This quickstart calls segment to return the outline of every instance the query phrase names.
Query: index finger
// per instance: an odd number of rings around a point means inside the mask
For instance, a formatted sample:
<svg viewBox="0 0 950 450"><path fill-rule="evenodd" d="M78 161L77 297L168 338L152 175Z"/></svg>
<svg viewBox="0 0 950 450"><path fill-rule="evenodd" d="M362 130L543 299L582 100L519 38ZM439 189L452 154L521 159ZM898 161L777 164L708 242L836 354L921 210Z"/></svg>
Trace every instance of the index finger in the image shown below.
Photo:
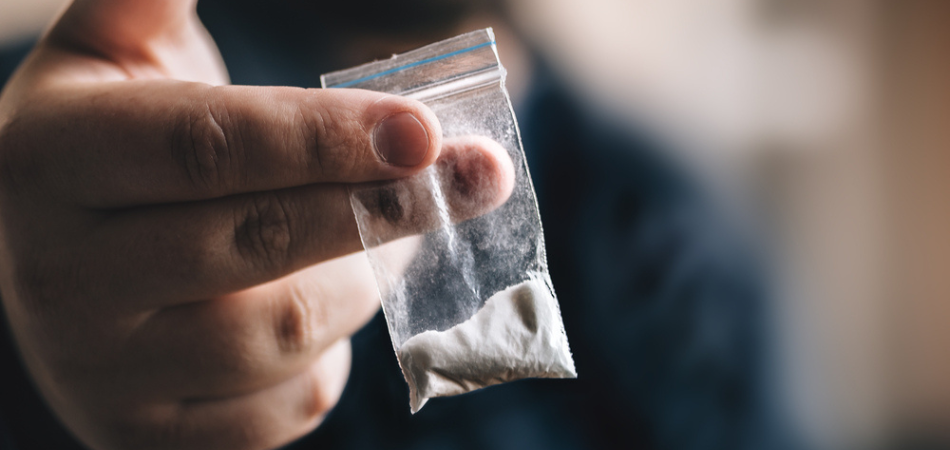
<svg viewBox="0 0 950 450"><path fill-rule="evenodd" d="M34 189L85 207L106 208L197 200L325 182L360 182L405 177L436 161L441 147L441 129L435 114L421 103L401 97L368 91L340 89L328 90L272 87L212 86L199 83L171 81L124 81L84 86L42 96L43 100L23 105L5 131L4 141L11 150L4 155L5 163Z"/></svg>

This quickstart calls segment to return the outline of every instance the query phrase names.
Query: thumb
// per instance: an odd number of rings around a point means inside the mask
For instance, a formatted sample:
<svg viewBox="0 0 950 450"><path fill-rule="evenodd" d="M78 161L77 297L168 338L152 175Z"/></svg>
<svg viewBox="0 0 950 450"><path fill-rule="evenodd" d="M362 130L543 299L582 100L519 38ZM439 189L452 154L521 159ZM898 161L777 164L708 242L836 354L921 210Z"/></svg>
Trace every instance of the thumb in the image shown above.
<svg viewBox="0 0 950 450"><path fill-rule="evenodd" d="M228 84L227 71L215 44L199 20L195 8L197 0L76 0L66 10L47 35L44 44L70 52L76 52L106 60L122 68L125 74L134 78L151 78L157 77L202 82L214 85Z"/></svg>
<svg viewBox="0 0 950 450"><path fill-rule="evenodd" d="M71 47L79 46L83 49L105 56L120 54L147 52L150 43L160 40L172 39L193 30L199 23L195 10L197 0L75 0L65 11L50 33L50 40L69 43Z"/></svg>

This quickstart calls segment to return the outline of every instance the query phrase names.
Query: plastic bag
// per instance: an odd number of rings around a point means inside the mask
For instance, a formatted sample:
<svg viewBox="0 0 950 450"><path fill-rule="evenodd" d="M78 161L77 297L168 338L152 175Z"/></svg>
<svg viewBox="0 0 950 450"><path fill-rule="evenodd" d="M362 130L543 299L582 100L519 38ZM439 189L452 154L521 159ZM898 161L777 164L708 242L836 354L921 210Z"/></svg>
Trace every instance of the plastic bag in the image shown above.
<svg viewBox="0 0 950 450"><path fill-rule="evenodd" d="M459 180L458 165L469 163L464 156L453 158L444 152L439 161L414 177L351 189L350 198L366 252L375 273L391 338L400 364L410 388L410 404L414 414L432 397L455 395L494 384L530 377L576 378L575 368L547 267L540 218L512 107L504 85L505 71L499 62L491 28L469 33L380 61L321 76L323 88L360 88L402 95L422 101L436 113L443 129L444 141L464 150L465 144L502 146L513 164L514 182L508 201L485 215L466 220L472 211L465 211L465 199L478 195L480 189L495 189L490 180ZM396 239L421 228L429 231L413 237Z"/></svg>

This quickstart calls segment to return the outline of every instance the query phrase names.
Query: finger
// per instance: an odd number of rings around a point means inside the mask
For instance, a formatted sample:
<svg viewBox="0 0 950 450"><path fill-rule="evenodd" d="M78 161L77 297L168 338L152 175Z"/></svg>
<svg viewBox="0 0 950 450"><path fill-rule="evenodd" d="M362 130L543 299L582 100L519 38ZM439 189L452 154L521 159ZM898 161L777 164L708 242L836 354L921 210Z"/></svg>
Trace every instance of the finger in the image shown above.
<svg viewBox="0 0 950 450"><path fill-rule="evenodd" d="M126 81L92 85L77 89L54 89L50 94L20 107L17 121L8 126L4 137L12 154L4 155L5 166L28 186L52 197L91 208L109 208L197 200L318 183L345 182L349 183L406 177L436 160L441 149L441 130L437 119L430 109L415 100L369 91L221 86L171 81Z"/></svg>
<svg viewBox="0 0 950 450"><path fill-rule="evenodd" d="M361 250L362 246L345 185L311 185L304 187L231 197L212 201L155 207L128 212L109 219L77 248L66 249L71 255L83 255L84 281L101 298L136 298L139 302L111 305L120 308L158 308L199 299L214 298L272 280L317 263ZM454 180L445 195L456 221L472 218L490 211L505 201L510 194L514 176L512 164L504 148L490 139L463 139L449 142L439 166L448 172L441 177ZM439 227L439 210L430 204L431 194L426 184L407 182L408 189L400 189L395 208L405 213L397 215L390 213L385 220L393 232L384 236L388 241ZM84 255L109 255L94 260Z"/></svg>
<svg viewBox="0 0 950 450"><path fill-rule="evenodd" d="M333 343L354 333L367 322L381 306L371 268L364 253L358 253L311 267L276 281L214 300L183 305L160 311L138 328L129 342L123 361L136 369L138 380L132 382L159 396L173 396L179 398L232 396L252 392L291 378L305 369Z"/></svg>
<svg viewBox="0 0 950 450"><path fill-rule="evenodd" d="M353 188L351 202L361 230L364 245L368 248L374 247L406 235L407 230L419 232L438 228L447 220L456 223L479 216L494 209L506 201L512 191L514 182L514 171L511 160L505 149L491 139L481 136L465 136L446 140L446 148L451 147L432 169L413 177L392 182L380 183Z"/></svg>
<svg viewBox="0 0 950 450"><path fill-rule="evenodd" d="M338 401L346 383L351 361L349 340L341 340L299 375L279 384L248 394L225 399L191 400L173 408L163 408L162 414L144 414L143 420L133 417L124 419L133 423L127 428L153 430L115 448L152 448L244 450L258 450L276 448L302 436L315 428ZM161 415L164 423L155 426L155 415ZM136 419L146 423L142 427Z"/></svg>
<svg viewBox="0 0 950 450"><path fill-rule="evenodd" d="M351 348L347 339L331 349L306 372L297 377L272 388L232 399L192 405L182 416L181 423L186 427L191 426L197 435L209 438L203 445L193 445L197 449L240 449L273 448L293 440L314 429L338 401L346 384L351 362ZM188 440L197 444L200 439ZM234 424L243 425L237 428Z"/></svg>

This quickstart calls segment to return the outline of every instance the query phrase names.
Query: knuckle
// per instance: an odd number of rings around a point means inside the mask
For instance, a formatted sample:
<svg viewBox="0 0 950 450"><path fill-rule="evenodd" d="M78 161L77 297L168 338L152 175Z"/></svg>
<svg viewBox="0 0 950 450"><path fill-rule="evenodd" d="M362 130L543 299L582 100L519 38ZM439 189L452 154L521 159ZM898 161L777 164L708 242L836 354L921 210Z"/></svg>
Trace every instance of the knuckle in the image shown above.
<svg viewBox="0 0 950 450"><path fill-rule="evenodd" d="M268 192L250 196L243 214L239 216L234 234L234 247L242 259L259 268L278 271L285 266L289 258L292 247L292 239L293 231L289 209L279 193L273 192Z"/></svg>
<svg viewBox="0 0 950 450"><path fill-rule="evenodd" d="M276 316L275 335L278 347L282 353L303 353L314 347L318 332L326 321L326 314L315 292L315 286L303 286L296 283L290 290L288 300L282 303Z"/></svg>
<svg viewBox="0 0 950 450"><path fill-rule="evenodd" d="M235 126L225 103L209 99L191 107L181 116L175 127L172 145L173 157L178 163L192 187L215 194L229 191L233 184L242 180L244 150L240 140L235 138Z"/></svg>
<svg viewBox="0 0 950 450"><path fill-rule="evenodd" d="M341 362L338 358L330 361L323 361L316 363L324 366L317 372L311 372L309 379L309 394L306 398L303 411L305 417L309 420L319 419L336 406L340 399L343 387L340 382L346 380L350 371L350 356L346 355L346 362ZM332 357L330 353L335 353L341 349L332 347L322 358ZM345 352L351 352L348 343L345 347Z"/></svg>
<svg viewBox="0 0 950 450"><path fill-rule="evenodd" d="M299 114L304 126L299 128L306 134L303 139L307 146L307 159L306 163L326 179L337 179L353 172L361 162L366 152L360 151L371 147L369 135L352 112L344 108L335 108L324 106L302 109Z"/></svg>
<svg viewBox="0 0 950 450"><path fill-rule="evenodd" d="M319 419L335 407L339 400L339 396L334 394L330 388L325 383L321 383L320 380L312 380L310 386L310 392L304 407L303 414L305 419L312 420Z"/></svg>

